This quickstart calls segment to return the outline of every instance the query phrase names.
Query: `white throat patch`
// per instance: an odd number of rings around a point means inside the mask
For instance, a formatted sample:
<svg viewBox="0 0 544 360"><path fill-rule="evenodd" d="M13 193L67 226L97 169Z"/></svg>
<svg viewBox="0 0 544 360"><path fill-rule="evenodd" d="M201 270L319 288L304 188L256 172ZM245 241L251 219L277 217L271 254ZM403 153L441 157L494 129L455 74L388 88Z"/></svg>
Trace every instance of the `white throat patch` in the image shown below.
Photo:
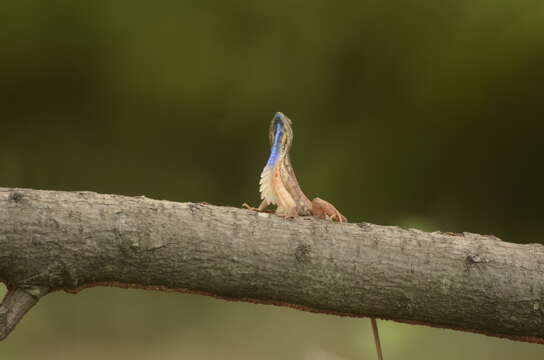
<svg viewBox="0 0 544 360"><path fill-rule="evenodd" d="M261 174L260 183L260 189L261 199L265 200L269 204L273 205L277 205L278 203L276 195L273 189L272 182L274 170L274 167L265 166Z"/></svg>

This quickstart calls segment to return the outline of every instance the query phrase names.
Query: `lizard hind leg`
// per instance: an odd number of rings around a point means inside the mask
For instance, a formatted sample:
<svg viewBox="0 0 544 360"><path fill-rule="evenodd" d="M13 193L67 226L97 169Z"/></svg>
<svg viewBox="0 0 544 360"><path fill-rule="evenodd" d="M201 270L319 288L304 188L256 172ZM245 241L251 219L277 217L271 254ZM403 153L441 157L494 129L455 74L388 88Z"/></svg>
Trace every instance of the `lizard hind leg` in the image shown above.
<svg viewBox="0 0 544 360"><path fill-rule="evenodd" d="M318 198L314 198L312 201L312 212L311 210L312 215L318 217L322 219L326 219L336 221L341 223L348 222L347 218L340 213L332 204L322 199Z"/></svg>

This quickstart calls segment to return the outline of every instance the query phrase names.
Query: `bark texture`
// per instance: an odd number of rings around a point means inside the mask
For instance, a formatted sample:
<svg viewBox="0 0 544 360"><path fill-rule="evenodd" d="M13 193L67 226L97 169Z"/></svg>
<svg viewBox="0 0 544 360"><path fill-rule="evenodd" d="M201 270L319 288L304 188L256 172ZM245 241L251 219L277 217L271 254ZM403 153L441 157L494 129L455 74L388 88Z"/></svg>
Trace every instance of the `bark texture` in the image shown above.
<svg viewBox="0 0 544 360"><path fill-rule="evenodd" d="M143 197L130 197L83 192L69 192L0 188L0 279L10 290L0 309L0 339L6 336L18 320L42 295L55 290L77 291L88 286L107 285L202 293L223 298L289 306L305 310L339 315L372 317L476 332L530 342L544 342L544 246L537 244L523 245L505 242L495 237L466 233L458 234L437 232L429 233L411 229L362 223L341 224L312 218L285 219L274 215L230 207L154 200Z"/></svg>

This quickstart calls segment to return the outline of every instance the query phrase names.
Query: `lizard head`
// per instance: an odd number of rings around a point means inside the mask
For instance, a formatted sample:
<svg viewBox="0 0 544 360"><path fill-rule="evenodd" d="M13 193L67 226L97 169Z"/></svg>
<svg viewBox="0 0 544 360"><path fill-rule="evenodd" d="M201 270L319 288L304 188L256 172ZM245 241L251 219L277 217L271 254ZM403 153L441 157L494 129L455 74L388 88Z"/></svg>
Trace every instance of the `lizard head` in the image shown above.
<svg viewBox="0 0 544 360"><path fill-rule="evenodd" d="M270 125L269 136L271 145L272 145L270 157L267 165L272 166L280 159L286 156L289 152L292 143L293 133L291 125L292 121L281 112L277 112L272 120Z"/></svg>

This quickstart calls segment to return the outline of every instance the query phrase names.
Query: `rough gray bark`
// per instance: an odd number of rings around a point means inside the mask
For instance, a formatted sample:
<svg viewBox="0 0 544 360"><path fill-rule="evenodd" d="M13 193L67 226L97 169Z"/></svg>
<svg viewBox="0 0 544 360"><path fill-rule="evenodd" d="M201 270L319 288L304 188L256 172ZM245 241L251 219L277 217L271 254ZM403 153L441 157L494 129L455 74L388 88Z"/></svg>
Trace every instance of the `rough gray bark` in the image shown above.
<svg viewBox="0 0 544 360"><path fill-rule="evenodd" d="M11 289L6 295L0 307L0 341L7 337L12 330L31 307L35 305L40 297L48 293L48 288L40 286L34 286L32 287Z"/></svg>
<svg viewBox="0 0 544 360"><path fill-rule="evenodd" d="M497 237L472 234L430 233L410 229L361 223L340 224L311 218L284 219L276 216L237 208L156 200L82 192L66 192L0 188L0 280L6 283L10 292L0 307L0 335L6 336L21 316L46 292L58 290L77 291L88 286L109 285L202 293L223 298L290 306L304 310L347 316L365 316L477 332L531 342L544 342L544 247L538 244L522 245L500 241Z"/></svg>

